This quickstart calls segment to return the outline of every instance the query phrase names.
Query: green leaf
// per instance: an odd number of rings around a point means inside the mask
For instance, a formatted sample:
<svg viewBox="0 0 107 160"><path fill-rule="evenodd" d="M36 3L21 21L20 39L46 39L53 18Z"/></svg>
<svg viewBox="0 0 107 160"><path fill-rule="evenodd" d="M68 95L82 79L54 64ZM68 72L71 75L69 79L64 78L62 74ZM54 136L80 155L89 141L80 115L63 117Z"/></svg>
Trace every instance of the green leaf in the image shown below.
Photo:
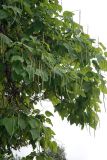
<svg viewBox="0 0 107 160"><path fill-rule="evenodd" d="M99 87L102 93L107 94L107 88L105 84L103 82L102 85L101 83Z"/></svg>
<svg viewBox="0 0 107 160"><path fill-rule="evenodd" d="M107 52L104 52L104 54L107 58Z"/></svg>
<svg viewBox="0 0 107 160"><path fill-rule="evenodd" d="M92 60L93 65L95 66L96 70L99 70L100 68L97 61L96 60Z"/></svg>
<svg viewBox="0 0 107 160"><path fill-rule="evenodd" d="M60 101L54 94L50 93L48 98L52 101L52 103L54 106L60 103Z"/></svg>
<svg viewBox="0 0 107 160"><path fill-rule="evenodd" d="M100 65L101 70L106 71L107 71L107 61L105 59L99 62L99 67Z"/></svg>
<svg viewBox="0 0 107 160"><path fill-rule="evenodd" d="M37 129L34 128L30 130L33 140L35 140L39 138L40 136L40 131L41 130Z"/></svg>
<svg viewBox="0 0 107 160"><path fill-rule="evenodd" d="M33 66L31 65L27 65L27 67L25 68L28 74L30 79L34 79L33 78L35 71Z"/></svg>
<svg viewBox="0 0 107 160"><path fill-rule="evenodd" d="M73 50L70 44L68 43L63 43L64 46L68 51L70 55L73 51Z"/></svg>
<svg viewBox="0 0 107 160"><path fill-rule="evenodd" d="M102 50L106 50L106 47L102 44L104 43L99 42L99 45L104 49Z"/></svg>
<svg viewBox="0 0 107 160"><path fill-rule="evenodd" d="M92 115L90 117L90 126L94 129L96 129L99 119L98 115L96 113L92 112Z"/></svg>
<svg viewBox="0 0 107 160"><path fill-rule="evenodd" d="M18 61L20 61L22 64L24 61L23 57L18 55L14 55L13 57L12 55L11 62Z"/></svg>
<svg viewBox="0 0 107 160"><path fill-rule="evenodd" d="M24 1L23 5L24 3L24 8L26 12L30 15L32 15L33 14L31 9L29 3L28 3Z"/></svg>
<svg viewBox="0 0 107 160"><path fill-rule="evenodd" d="M8 15L6 11L0 9L0 20L5 19L9 16Z"/></svg>
<svg viewBox="0 0 107 160"><path fill-rule="evenodd" d="M31 128L40 128L40 122L36 117L35 119L33 118L29 120L28 123L30 124Z"/></svg>
<svg viewBox="0 0 107 160"><path fill-rule="evenodd" d="M4 118L3 120L3 124L5 127L10 136L11 136L15 133L17 125L17 122L15 117L11 117L9 118Z"/></svg>
<svg viewBox="0 0 107 160"><path fill-rule="evenodd" d="M11 6L7 5L9 6L3 5L3 8L7 10L10 9L14 12L15 15L17 15L17 12L20 16L21 14L21 9L14 6Z"/></svg>
<svg viewBox="0 0 107 160"><path fill-rule="evenodd" d="M63 16L69 18L69 17L73 17L74 13L73 13L69 11L64 11L63 14Z"/></svg>
<svg viewBox="0 0 107 160"><path fill-rule="evenodd" d="M15 63L13 63L12 68L14 72L13 73L15 72L18 76L23 76L25 73L24 69L23 69L21 64L20 61L15 61Z"/></svg>
<svg viewBox="0 0 107 160"><path fill-rule="evenodd" d="M49 117L54 115L50 112L48 111L47 111L45 111L46 116Z"/></svg>
<svg viewBox="0 0 107 160"><path fill-rule="evenodd" d="M0 63L0 74L3 75L4 75L4 73L5 65L2 63Z"/></svg>
<svg viewBox="0 0 107 160"><path fill-rule="evenodd" d="M53 158L49 157L45 154L41 155L40 155L36 157L36 160L55 160Z"/></svg>
<svg viewBox="0 0 107 160"><path fill-rule="evenodd" d="M47 118L46 117L46 122L52 126L53 126L51 119Z"/></svg>
<svg viewBox="0 0 107 160"><path fill-rule="evenodd" d="M100 62L102 61L105 60L104 56L101 54L97 54L96 57L99 63Z"/></svg>
<svg viewBox="0 0 107 160"><path fill-rule="evenodd" d="M32 53L33 52L33 48L25 44L22 45Z"/></svg>
<svg viewBox="0 0 107 160"><path fill-rule="evenodd" d="M57 143L54 141L52 141L49 145L51 150L55 153L57 152Z"/></svg>
<svg viewBox="0 0 107 160"><path fill-rule="evenodd" d="M8 44L6 45L11 46L12 42L12 40L8 37L2 33L0 33L1 42L2 41L4 42L2 43Z"/></svg>
<svg viewBox="0 0 107 160"><path fill-rule="evenodd" d="M35 158L38 160L46 160L44 156L42 155L40 155Z"/></svg>
<svg viewBox="0 0 107 160"><path fill-rule="evenodd" d="M44 70L36 69L36 70L35 74L41 77L43 81L48 81L48 75L46 71Z"/></svg>
<svg viewBox="0 0 107 160"><path fill-rule="evenodd" d="M49 127L44 127L44 132L48 139L51 137L53 137L55 134L53 130Z"/></svg>
<svg viewBox="0 0 107 160"><path fill-rule="evenodd" d="M25 120L20 117L18 119L18 124L19 126L22 130L25 129L27 124L26 124Z"/></svg>

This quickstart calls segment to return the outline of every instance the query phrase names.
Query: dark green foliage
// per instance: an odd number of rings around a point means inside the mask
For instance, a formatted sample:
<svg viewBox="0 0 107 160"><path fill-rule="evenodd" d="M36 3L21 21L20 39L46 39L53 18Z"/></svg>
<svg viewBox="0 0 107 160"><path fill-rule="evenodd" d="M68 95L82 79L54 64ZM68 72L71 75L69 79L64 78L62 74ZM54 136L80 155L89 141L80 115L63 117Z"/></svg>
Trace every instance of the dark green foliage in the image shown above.
<svg viewBox="0 0 107 160"><path fill-rule="evenodd" d="M72 12L65 11L62 16L62 7L58 4L58 0L30 0L32 1L24 0L1 0L0 3L0 157L3 157L11 155L11 148L16 149L31 144L34 149L40 148L41 154L37 156L38 152L32 155L37 157L37 159L46 159L45 151L49 149L56 152L57 144L53 141L54 133L51 128L47 127L46 122L52 125L51 118L52 114L47 110L44 115L35 106L39 100L50 99L55 107L55 111L58 111L63 120L66 117L71 124L81 125L82 129L87 124L95 129L99 120L97 113L101 110L99 106L100 102L100 92L107 93L106 83L101 71L107 71L107 65L105 48L102 43L99 43L99 47L94 47L95 43L93 39L91 39L89 35L85 34L81 26L73 21L73 16Z"/></svg>

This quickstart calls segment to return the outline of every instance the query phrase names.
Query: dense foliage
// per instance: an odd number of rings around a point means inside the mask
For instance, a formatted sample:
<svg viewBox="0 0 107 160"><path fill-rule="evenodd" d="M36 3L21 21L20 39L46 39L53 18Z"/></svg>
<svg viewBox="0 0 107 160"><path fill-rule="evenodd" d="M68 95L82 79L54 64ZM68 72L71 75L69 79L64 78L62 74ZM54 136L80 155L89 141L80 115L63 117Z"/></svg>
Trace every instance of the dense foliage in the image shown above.
<svg viewBox="0 0 107 160"><path fill-rule="evenodd" d="M51 125L51 121L50 117L52 116L51 112L47 111L43 114L36 107L37 102L41 100L48 99L52 102L55 108L59 113L62 118L66 117L70 124L74 123L83 127L88 124L90 126L95 129L99 119L97 114L100 110L99 103L100 105L100 92L107 93L107 91L104 78L101 71L107 71L107 65L105 48L101 43L95 48L95 42L89 35L84 33L82 26L73 21L73 13L66 11L62 14L62 7L58 4L58 0L0 0L0 159L4 159L7 157L11 156L11 148L16 149L31 144L34 150L37 149L31 154L31 158L36 156L38 160L50 160L45 151L49 149L56 152L56 143L54 140L54 133L50 127L46 125L47 123Z"/></svg>

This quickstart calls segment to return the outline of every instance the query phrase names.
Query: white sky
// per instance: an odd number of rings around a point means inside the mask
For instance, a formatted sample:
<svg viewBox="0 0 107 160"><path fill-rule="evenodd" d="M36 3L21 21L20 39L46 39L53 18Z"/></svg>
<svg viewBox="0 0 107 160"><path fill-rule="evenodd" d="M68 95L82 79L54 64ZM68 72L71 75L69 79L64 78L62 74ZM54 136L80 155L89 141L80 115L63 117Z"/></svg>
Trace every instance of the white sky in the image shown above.
<svg viewBox="0 0 107 160"><path fill-rule="evenodd" d="M99 37L101 41L103 41L107 46L107 37L106 39L107 31L107 24L106 20L107 10L107 1L105 0L62 0L63 9L65 10L76 11L74 12L76 15L76 20L79 21L78 11L75 10L81 10L81 23L84 27L86 29L88 25L89 27L89 35L90 33L93 37L97 38Z"/></svg>
<svg viewBox="0 0 107 160"><path fill-rule="evenodd" d="M99 126L95 133L95 138L94 135L94 131L91 131L91 136L88 129L81 130L80 128L75 126L76 125L71 126L65 121L61 122L63 121L55 114L55 118L53 119L54 125L54 129L56 133L56 137L55 137L59 144L62 144L65 148L66 153L67 157L67 160L107 160L107 113L104 112L104 109L102 105L102 112L100 116L100 128ZM102 42L107 46L107 23L106 19L107 11L107 4L106 0L62 0L63 9L66 10L75 11L75 19L78 23L79 21L79 12L74 10L81 10L81 25L85 26L84 27L84 30L87 30L87 25L88 27L88 33L92 36L90 37L98 39ZM21 155L23 151L23 156L25 152L29 153L27 148L27 152L26 149L22 151L20 155ZM46 106L47 108L47 104L46 102ZM30 152L30 147L29 150Z"/></svg>

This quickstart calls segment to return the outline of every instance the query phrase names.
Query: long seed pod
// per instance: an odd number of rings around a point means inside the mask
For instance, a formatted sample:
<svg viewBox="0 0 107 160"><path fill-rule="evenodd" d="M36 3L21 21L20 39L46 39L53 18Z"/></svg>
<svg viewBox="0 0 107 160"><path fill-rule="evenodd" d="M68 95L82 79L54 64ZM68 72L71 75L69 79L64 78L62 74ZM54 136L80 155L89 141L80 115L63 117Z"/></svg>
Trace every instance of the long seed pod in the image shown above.
<svg viewBox="0 0 107 160"><path fill-rule="evenodd" d="M81 23L81 10L79 10L79 26Z"/></svg>
<svg viewBox="0 0 107 160"><path fill-rule="evenodd" d="M14 132L14 127L15 125L14 120L13 121L12 125L13 123L12 128L12 134L10 138L10 143L13 136ZM14 119L14 114L13 113L12 118Z"/></svg>
<svg viewBox="0 0 107 160"><path fill-rule="evenodd" d="M3 52L3 43L2 42L3 40L1 36L1 45L0 43L1 55Z"/></svg>
<svg viewBox="0 0 107 160"><path fill-rule="evenodd" d="M88 63L88 56L87 45L86 48L86 63Z"/></svg>
<svg viewBox="0 0 107 160"><path fill-rule="evenodd" d="M44 77L43 73L42 64L41 65L41 73L42 85L42 91L44 88Z"/></svg>
<svg viewBox="0 0 107 160"><path fill-rule="evenodd" d="M3 63L5 61L5 57L4 50L4 41L2 37L1 38L1 54L3 58Z"/></svg>
<svg viewBox="0 0 107 160"><path fill-rule="evenodd" d="M68 92L68 89L66 85L66 91L69 101L72 102L70 96Z"/></svg>
<svg viewBox="0 0 107 160"><path fill-rule="evenodd" d="M83 55L81 51L81 64L83 64Z"/></svg>
<svg viewBox="0 0 107 160"><path fill-rule="evenodd" d="M33 66L34 70L33 68L33 81L34 83L35 73L35 60L34 58Z"/></svg>
<svg viewBox="0 0 107 160"><path fill-rule="evenodd" d="M60 91L61 99L62 101L62 91L63 89L61 84L60 86ZM62 84L62 81L63 77L61 75L61 82Z"/></svg>
<svg viewBox="0 0 107 160"><path fill-rule="evenodd" d="M106 113L106 109L105 100L105 96L103 92L103 102L105 111Z"/></svg>
<svg viewBox="0 0 107 160"><path fill-rule="evenodd" d="M82 91L83 80L83 76L80 81L80 88Z"/></svg>
<svg viewBox="0 0 107 160"><path fill-rule="evenodd" d="M49 87L51 84L51 75L52 77L51 72L50 70L49 79Z"/></svg>
<svg viewBox="0 0 107 160"><path fill-rule="evenodd" d="M66 80L66 86L65 90L66 88L66 93L70 102L71 102L71 100L70 96L68 92L67 79Z"/></svg>
<svg viewBox="0 0 107 160"><path fill-rule="evenodd" d="M40 84L39 73L38 75L38 84L39 94L40 92ZM39 67L38 65L39 68L39 72L40 70L40 60L39 63Z"/></svg>
<svg viewBox="0 0 107 160"><path fill-rule="evenodd" d="M54 80L56 76L55 70L53 74L54 74Z"/></svg>
<svg viewBox="0 0 107 160"><path fill-rule="evenodd" d="M75 87L76 85L75 89L76 95L77 93L77 77L76 80Z"/></svg>

